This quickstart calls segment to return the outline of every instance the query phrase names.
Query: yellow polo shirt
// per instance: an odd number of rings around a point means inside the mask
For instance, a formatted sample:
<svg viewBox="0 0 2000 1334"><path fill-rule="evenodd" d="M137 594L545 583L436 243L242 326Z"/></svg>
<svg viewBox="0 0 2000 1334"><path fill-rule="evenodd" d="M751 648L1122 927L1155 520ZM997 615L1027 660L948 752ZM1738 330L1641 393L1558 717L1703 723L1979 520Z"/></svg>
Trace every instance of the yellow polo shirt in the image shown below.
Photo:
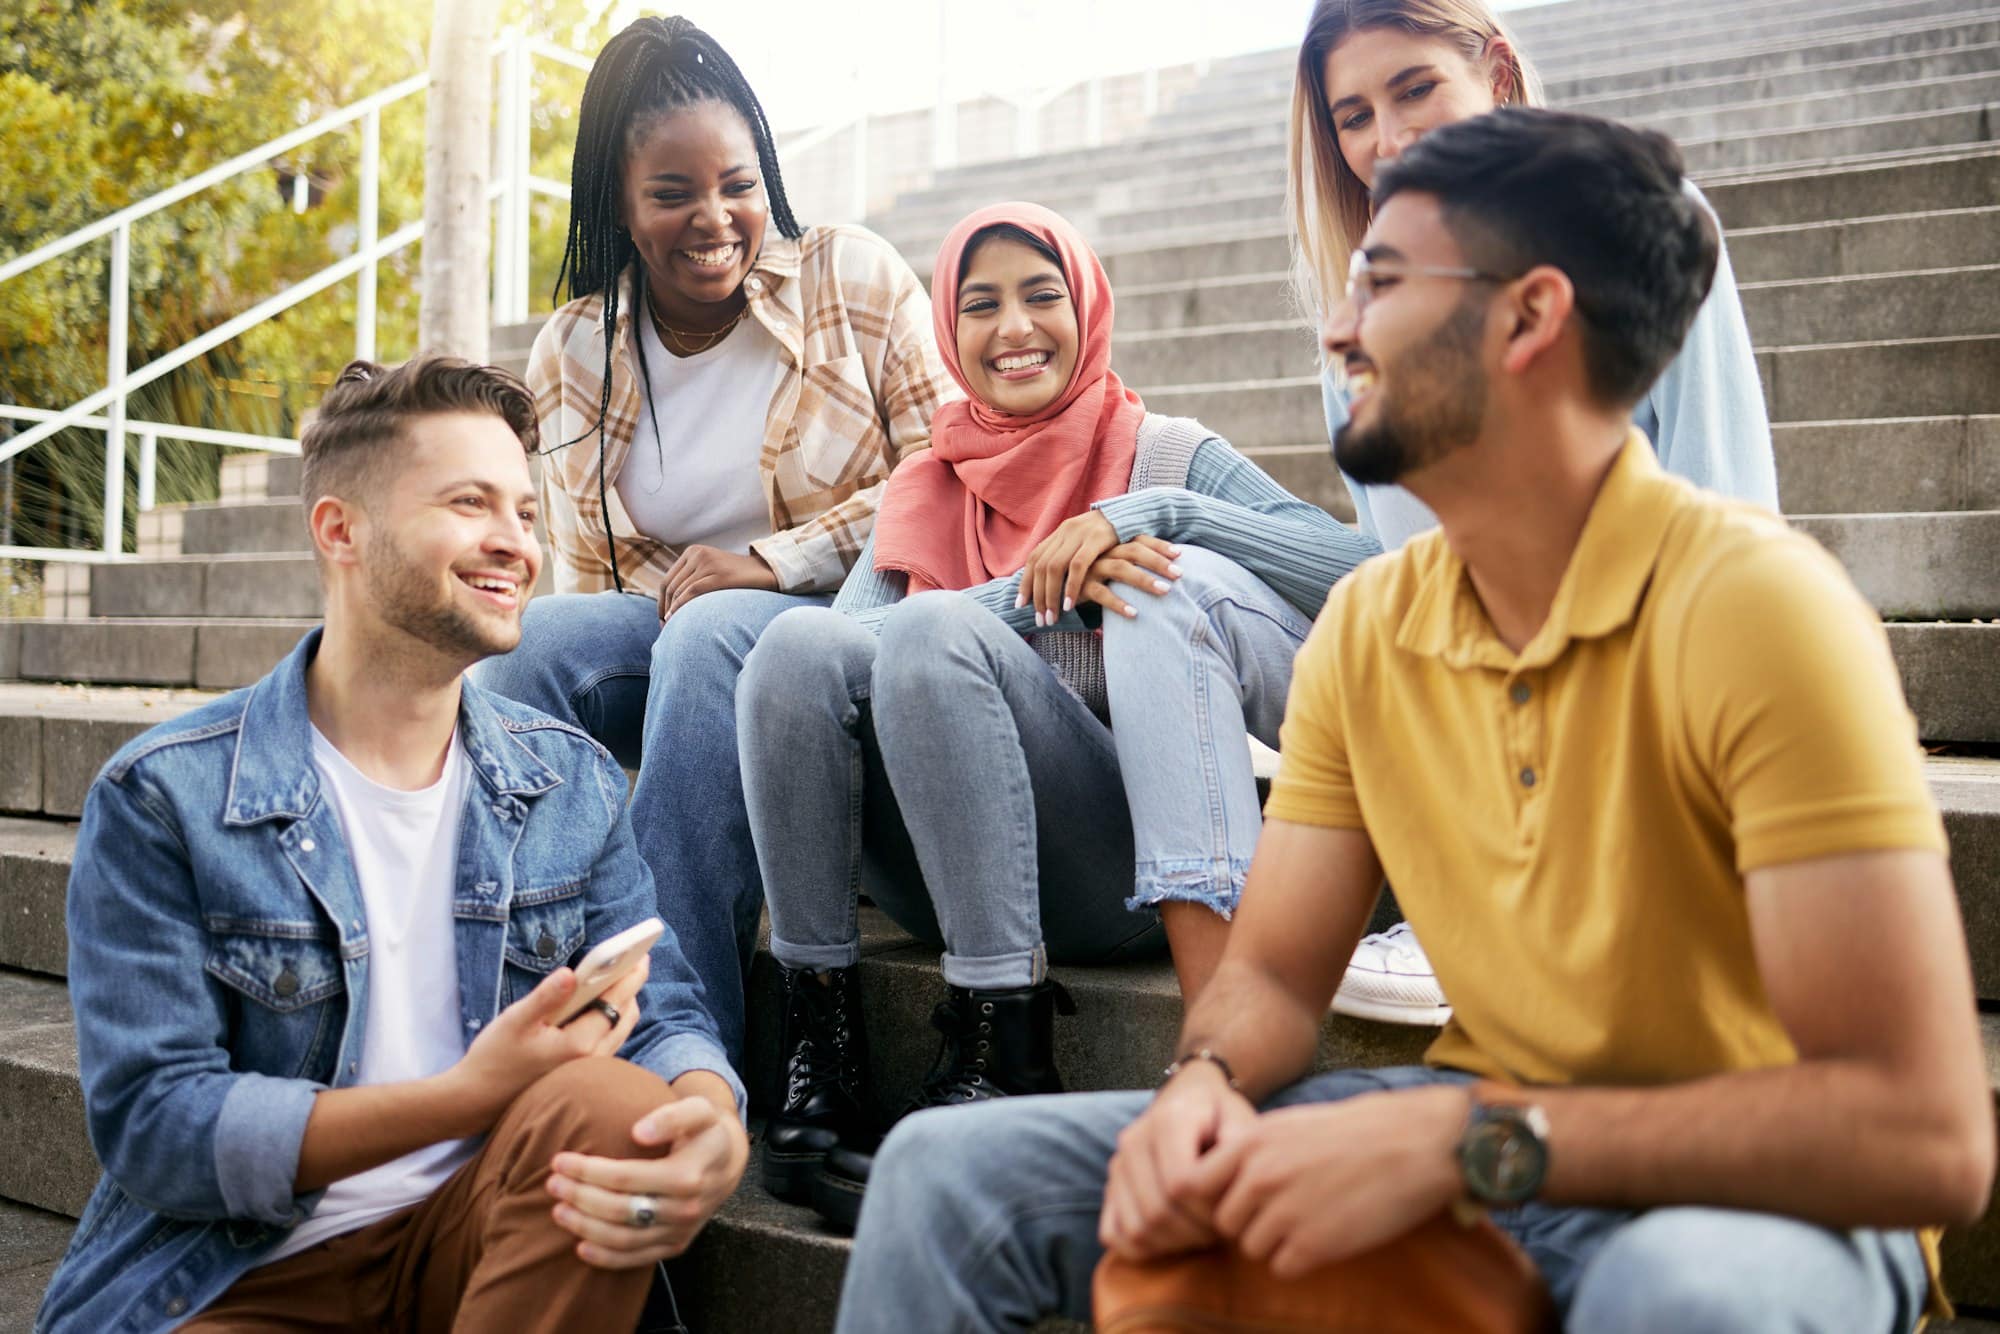
<svg viewBox="0 0 2000 1334"><path fill-rule="evenodd" d="M1872 849L1946 849L1942 823L1924 780L1916 731L1880 621L1831 556L1770 513L1701 491L1664 473L1636 428L1603 484L1543 626L1517 656L1498 639L1460 561L1437 530L1364 565L1335 587L1297 661L1267 817L1311 826L1365 829L1454 1009L1425 1059L1516 1084L1649 1085L1793 1062L1797 1053L1771 1008L1756 966L1741 877L1759 867ZM1933 1315L1948 1311L1936 1286L1937 1231L1921 1233L1933 1280Z"/></svg>
<svg viewBox="0 0 2000 1334"><path fill-rule="evenodd" d="M1437 530L1363 566L1335 588L1297 662L1268 817L1309 825L1366 829L1454 1011L1426 1060L1520 1083L1653 1084L1790 1062L1797 1054L1766 1000L1754 956L1740 877L1758 867L1871 849L1945 849L1943 826L1924 781L1915 729L1879 619L1830 555L1769 513L1702 492L1664 473L1636 429L1604 482L1543 627L1517 656L1496 637L1461 562Z"/></svg>

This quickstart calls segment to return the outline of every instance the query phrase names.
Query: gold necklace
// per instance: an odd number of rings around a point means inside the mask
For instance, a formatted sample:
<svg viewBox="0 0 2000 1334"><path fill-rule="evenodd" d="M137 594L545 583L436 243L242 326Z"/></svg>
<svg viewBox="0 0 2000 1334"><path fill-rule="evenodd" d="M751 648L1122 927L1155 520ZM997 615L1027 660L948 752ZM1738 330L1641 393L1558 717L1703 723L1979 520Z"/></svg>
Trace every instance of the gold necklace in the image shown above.
<svg viewBox="0 0 2000 1334"><path fill-rule="evenodd" d="M670 350L684 356L692 356L705 351L717 344L741 322L748 310L747 301L729 322L717 330L706 334L681 331L668 326L650 299L647 303L648 312L656 330ZM696 339L705 339L697 346L689 346Z"/></svg>

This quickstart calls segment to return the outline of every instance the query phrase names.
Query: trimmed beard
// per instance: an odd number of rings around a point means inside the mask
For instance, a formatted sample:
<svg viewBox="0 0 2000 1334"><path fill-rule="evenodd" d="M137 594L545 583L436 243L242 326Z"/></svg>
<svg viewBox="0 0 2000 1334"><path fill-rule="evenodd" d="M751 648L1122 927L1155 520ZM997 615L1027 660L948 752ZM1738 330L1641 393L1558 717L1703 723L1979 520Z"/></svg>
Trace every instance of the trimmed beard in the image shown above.
<svg viewBox="0 0 2000 1334"><path fill-rule="evenodd" d="M1375 425L1363 430L1352 417L1336 434L1332 451L1337 465L1358 483L1387 486L1463 447L1476 438L1483 423L1487 376L1478 355L1484 332L1488 302L1463 297L1443 323L1420 344L1401 353L1392 366L1377 363L1379 388L1374 392Z"/></svg>
<svg viewBox="0 0 2000 1334"><path fill-rule="evenodd" d="M521 638L519 615L505 631L490 627L464 609L437 595L430 575L410 560L388 532L378 530L369 540L366 551L368 592L382 621L445 655L474 661L510 652Z"/></svg>

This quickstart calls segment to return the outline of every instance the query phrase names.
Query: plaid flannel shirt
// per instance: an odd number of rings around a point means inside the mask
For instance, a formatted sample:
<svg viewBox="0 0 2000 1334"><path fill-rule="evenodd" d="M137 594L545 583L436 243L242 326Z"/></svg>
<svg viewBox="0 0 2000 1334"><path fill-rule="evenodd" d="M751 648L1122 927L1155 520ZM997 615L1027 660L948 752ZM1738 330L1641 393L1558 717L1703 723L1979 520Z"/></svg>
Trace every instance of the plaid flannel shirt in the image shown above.
<svg viewBox="0 0 2000 1334"><path fill-rule="evenodd" d="M769 407L759 463L774 533L751 544L788 593L824 592L837 588L869 536L883 485L899 461L929 445L929 421L939 404L960 396L935 348L930 301L913 270L887 242L859 226L823 226L794 241L771 231L744 284L750 315L764 324L781 348L789 367ZM627 588L655 596L680 550L637 532L614 486L631 444L642 408L637 365L630 347L634 268L620 277L620 313L614 335L610 402L601 432L596 429L604 363L603 300L595 296L572 301L555 312L536 339L526 376L537 402L543 443L542 490L557 592L597 592L614 587L609 543L615 535L619 571ZM610 536L607 532L598 473L602 449Z"/></svg>

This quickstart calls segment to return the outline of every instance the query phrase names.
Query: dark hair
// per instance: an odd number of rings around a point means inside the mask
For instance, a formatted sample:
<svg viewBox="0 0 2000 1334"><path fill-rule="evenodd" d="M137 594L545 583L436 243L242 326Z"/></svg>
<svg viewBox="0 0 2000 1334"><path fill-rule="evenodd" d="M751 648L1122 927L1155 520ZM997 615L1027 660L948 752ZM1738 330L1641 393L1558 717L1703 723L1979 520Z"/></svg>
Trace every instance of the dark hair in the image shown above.
<svg viewBox="0 0 2000 1334"><path fill-rule="evenodd" d="M503 420L529 455L538 452L539 430L533 394L517 376L501 369L455 358L434 356L419 358L389 369L361 359L347 364L301 433L301 496L307 512L322 495L361 496L381 484L384 465L396 458L395 446L406 442L405 428L413 418L452 413L488 414Z"/></svg>
<svg viewBox="0 0 2000 1334"><path fill-rule="evenodd" d="M570 300L596 295L603 299L604 367L597 420L578 440L601 431L611 398L613 348L619 308L618 279L637 253L618 217L625 161L643 130L664 114L706 102L730 106L745 120L755 144L772 222L783 236L795 240L803 236L784 189L773 137L763 107L731 57L712 37L683 16L639 18L609 40L594 61L583 92L571 176L571 213L564 257L555 283L555 300L561 302L566 281ZM616 587L623 592L607 502L604 507L607 546ZM607 486L600 448L599 487L601 503ZM651 386L640 349L640 371Z"/></svg>
<svg viewBox="0 0 2000 1334"><path fill-rule="evenodd" d="M1379 170L1373 194L1377 211L1401 191L1425 192L1440 199L1446 224L1475 268L1513 275L1545 263L1563 271L1573 284L1591 396L1607 406L1630 406L1644 395L1677 352L1713 281L1721 242L1706 208L1685 190L1682 154L1666 136L1575 113L1509 108L1437 128Z"/></svg>
<svg viewBox="0 0 2000 1334"><path fill-rule="evenodd" d="M1026 246L1063 271L1062 261L1056 250L1040 237L1014 223L996 223L977 230L968 240L962 253L956 281L961 287L976 255L988 242L996 240L1010 241Z"/></svg>

